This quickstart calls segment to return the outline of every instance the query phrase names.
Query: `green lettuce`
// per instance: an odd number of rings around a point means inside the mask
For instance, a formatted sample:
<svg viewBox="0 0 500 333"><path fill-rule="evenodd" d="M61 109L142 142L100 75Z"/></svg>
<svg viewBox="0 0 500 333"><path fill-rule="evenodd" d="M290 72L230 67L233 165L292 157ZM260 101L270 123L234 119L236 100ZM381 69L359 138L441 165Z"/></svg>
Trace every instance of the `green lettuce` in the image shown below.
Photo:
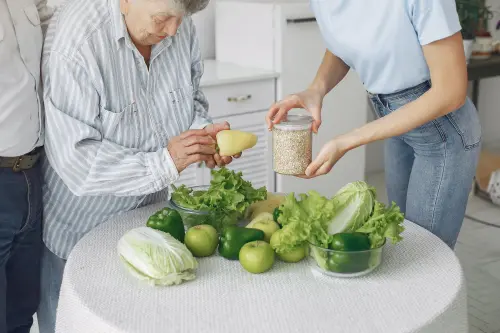
<svg viewBox="0 0 500 333"><path fill-rule="evenodd" d="M355 231L368 234L372 248L376 248L382 246L386 238L390 240L394 244L395 244L402 240L401 234L405 229L402 224L404 220L404 216L400 211L400 209L393 201L390 207L386 208L385 204L376 201L373 213L367 221L358 229Z"/></svg>
<svg viewBox="0 0 500 333"><path fill-rule="evenodd" d="M376 248L382 245L387 237L394 244L402 240L401 234L404 230L403 226L404 216L393 202L388 209L383 203L377 202L375 189L364 182L360 181L348 184L338 191L334 198L328 199L314 191L298 195L299 200L294 193L289 194L279 208L281 214L278 218L278 222L283 226L277 241L272 245L277 253L285 253L307 242L322 248L328 248L332 235L345 232L359 232L368 234L372 248Z"/></svg>
<svg viewBox="0 0 500 333"><path fill-rule="evenodd" d="M224 168L211 171L212 179L210 185L207 190L194 190L183 185L179 187L173 186L172 200L178 205L184 208L199 211L206 211L207 215L190 215L189 218L199 219L200 223L185 221L187 225L206 223L211 224L219 230L225 226L237 223L249 206L256 201L261 201L267 199L267 192L266 187L255 189L250 182L243 179L241 172L237 172Z"/></svg>
<svg viewBox="0 0 500 333"><path fill-rule="evenodd" d="M282 228L274 248L277 253L285 253L309 241L319 245L328 246L329 236L326 231L326 223L330 220L333 215L333 203L315 191L311 191L306 194L299 194L300 200L297 200L294 193L289 194L280 207L281 214L278 218L278 222L281 224Z"/></svg>

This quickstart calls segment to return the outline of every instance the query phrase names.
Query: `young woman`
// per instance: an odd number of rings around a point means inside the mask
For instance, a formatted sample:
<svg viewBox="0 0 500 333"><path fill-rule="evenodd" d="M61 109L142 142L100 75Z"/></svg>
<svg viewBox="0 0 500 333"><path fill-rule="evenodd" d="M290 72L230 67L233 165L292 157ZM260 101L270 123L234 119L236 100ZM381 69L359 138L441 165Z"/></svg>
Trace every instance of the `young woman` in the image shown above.
<svg viewBox="0 0 500 333"><path fill-rule="evenodd" d="M333 139L324 146L303 177L310 178L326 174L345 153L354 148L379 140L386 139L385 154L386 183L390 201L395 201L405 213L407 219L419 224L441 238L449 247L454 248L463 220L469 192L471 188L480 150L481 130L475 107L467 97L467 70L455 0L355 0L311 0L311 5L327 47L322 63L313 82L306 90L286 97L271 107L266 118L269 127L277 123L293 108L305 108L314 118L313 131L317 132L321 122L322 99L342 80L350 69L356 70L363 82L379 119ZM349 112L364 112L364 110L349 110Z"/></svg>

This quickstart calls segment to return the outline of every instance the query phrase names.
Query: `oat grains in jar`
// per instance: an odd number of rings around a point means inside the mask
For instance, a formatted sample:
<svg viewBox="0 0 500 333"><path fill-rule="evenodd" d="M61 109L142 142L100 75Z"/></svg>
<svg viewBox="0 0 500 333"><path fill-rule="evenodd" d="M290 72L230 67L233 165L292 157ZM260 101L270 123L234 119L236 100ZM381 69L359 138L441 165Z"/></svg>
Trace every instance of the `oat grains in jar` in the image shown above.
<svg viewBox="0 0 500 333"><path fill-rule="evenodd" d="M306 169L312 160L312 127L313 117L306 115L288 115L278 124L273 125L273 152L274 172L284 175L304 175Z"/></svg>

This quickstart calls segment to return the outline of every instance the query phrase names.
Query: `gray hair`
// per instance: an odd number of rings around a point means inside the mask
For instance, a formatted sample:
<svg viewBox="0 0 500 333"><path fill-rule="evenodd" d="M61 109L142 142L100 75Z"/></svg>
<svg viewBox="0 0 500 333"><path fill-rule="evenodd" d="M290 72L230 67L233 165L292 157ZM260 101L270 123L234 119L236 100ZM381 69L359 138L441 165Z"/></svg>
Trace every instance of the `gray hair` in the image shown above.
<svg viewBox="0 0 500 333"><path fill-rule="evenodd" d="M211 0L145 0L148 1L162 1L167 2L174 6L175 6L175 8L182 11L186 14L189 15L194 14L206 8L210 1Z"/></svg>
<svg viewBox="0 0 500 333"><path fill-rule="evenodd" d="M210 1L211 0L171 0L173 1L181 8L185 11L186 14L193 14L198 12L206 8Z"/></svg>

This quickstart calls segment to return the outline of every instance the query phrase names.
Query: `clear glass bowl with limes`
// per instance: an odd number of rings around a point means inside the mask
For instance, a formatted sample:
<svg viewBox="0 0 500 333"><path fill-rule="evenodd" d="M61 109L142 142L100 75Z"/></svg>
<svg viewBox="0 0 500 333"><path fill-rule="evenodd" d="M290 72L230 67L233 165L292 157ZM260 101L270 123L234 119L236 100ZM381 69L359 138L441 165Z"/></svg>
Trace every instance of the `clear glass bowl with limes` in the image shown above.
<svg viewBox="0 0 500 333"><path fill-rule="evenodd" d="M382 245L376 248L372 248L360 250L336 250L322 247L309 243L309 249L308 262L311 267L317 271L326 275L336 277L342 277L346 278L363 276L368 274L375 270L382 263L385 241Z"/></svg>

